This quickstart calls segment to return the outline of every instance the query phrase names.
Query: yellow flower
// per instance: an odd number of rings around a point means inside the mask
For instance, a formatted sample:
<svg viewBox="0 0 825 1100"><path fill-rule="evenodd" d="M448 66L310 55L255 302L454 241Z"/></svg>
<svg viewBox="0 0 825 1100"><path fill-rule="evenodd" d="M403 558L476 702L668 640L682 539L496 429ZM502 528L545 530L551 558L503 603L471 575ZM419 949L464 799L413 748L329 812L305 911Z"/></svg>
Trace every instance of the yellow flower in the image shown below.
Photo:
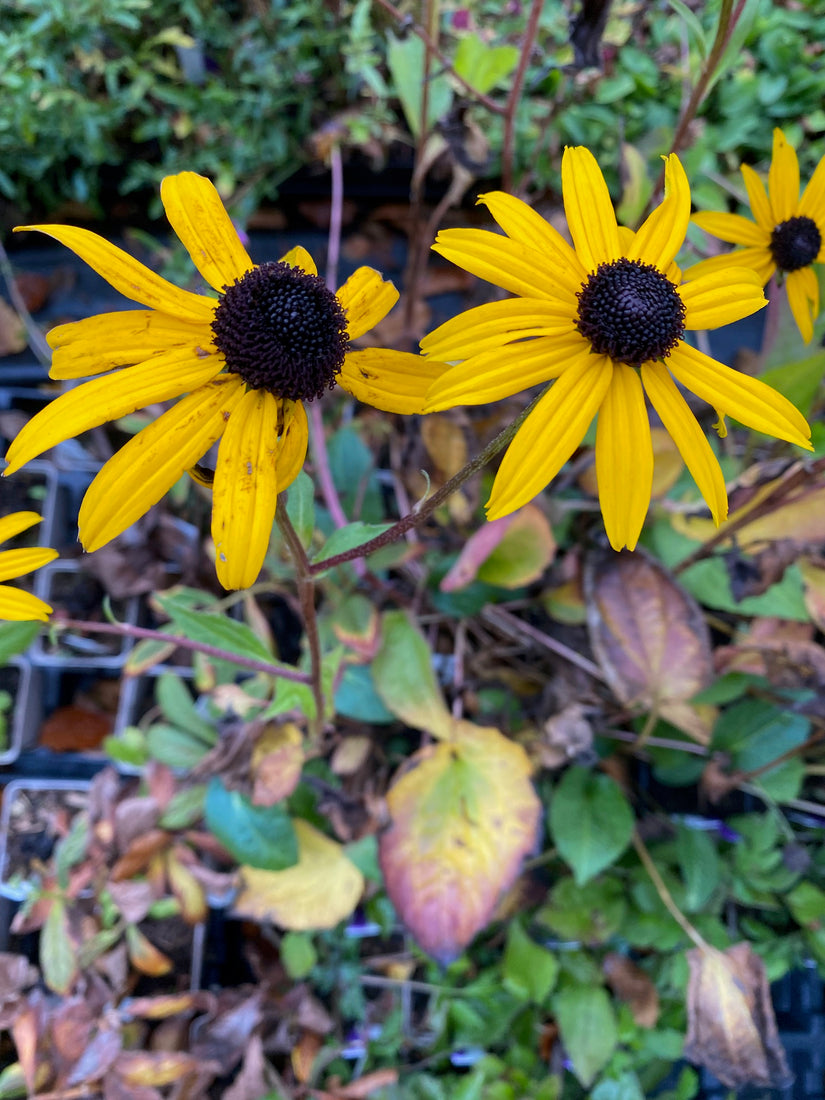
<svg viewBox="0 0 825 1100"><path fill-rule="evenodd" d="M566 149L562 164L563 196L574 249L543 218L522 201L499 191L480 196L506 235L475 229L445 230L438 235L434 249L459 266L519 296L479 306L446 322L422 341L424 354L462 363L444 372L430 389L424 411L489 402L555 379L518 431L503 458L487 506L490 519L508 514L537 496L571 457L597 413L596 466L600 502L608 537L613 548L635 547L651 497L653 454L645 394L683 456L717 523L727 515L726 489L719 465L677 382L717 409L749 426L810 449L808 424L795 407L771 388L716 361L682 341L684 330L713 328L751 314L766 304L755 274L740 268L712 274L683 285L674 258L684 239L690 215L690 189L677 156L666 158L666 196L636 233L618 226L606 185L592 153L579 147Z"/></svg>
<svg viewBox="0 0 825 1100"><path fill-rule="evenodd" d="M61 241L127 297L150 308L101 315L52 329L48 338L54 353L51 375L55 380L99 376L61 395L25 426L8 450L5 475L69 437L158 402L181 399L123 446L102 468L87 491L79 513L79 537L86 551L97 550L137 520L220 440L213 483L212 533L219 581L227 588L247 587L257 579L269 542L278 496L297 477L306 456L308 433L304 402L318 398L336 383L360 400L385 411L419 413L428 387L441 369L415 355L377 348L350 351L350 344L381 320L397 301L398 291L372 268L360 267L335 294L326 288L308 251L297 246L277 263L252 264L211 181L190 171L164 179L160 192L168 219L203 278L218 293L201 295L174 286L101 237L85 229L54 225L28 226Z"/></svg>
<svg viewBox="0 0 825 1100"><path fill-rule="evenodd" d="M35 596L6 584L0 584L0 620L29 621L33 620L46 621L52 610L51 606ZM18 578L39 568L58 557L57 550L41 547L0 551L0 581ZM22 511L0 518L0 545L41 521L41 517L36 512Z"/></svg>
<svg viewBox="0 0 825 1100"><path fill-rule="evenodd" d="M819 312L819 290L817 277L811 265L825 262L825 156L821 160L801 196L799 168L796 151L788 143L781 129L775 128L773 135L773 153L768 179L768 193L756 172L745 163L741 167L754 221L731 213L700 213L692 220L704 230L724 241L746 246L741 249L700 262L686 271L686 278L691 279L737 265L753 269L764 286L776 272L785 281L790 308L803 339L809 343L813 336L813 324Z"/></svg>

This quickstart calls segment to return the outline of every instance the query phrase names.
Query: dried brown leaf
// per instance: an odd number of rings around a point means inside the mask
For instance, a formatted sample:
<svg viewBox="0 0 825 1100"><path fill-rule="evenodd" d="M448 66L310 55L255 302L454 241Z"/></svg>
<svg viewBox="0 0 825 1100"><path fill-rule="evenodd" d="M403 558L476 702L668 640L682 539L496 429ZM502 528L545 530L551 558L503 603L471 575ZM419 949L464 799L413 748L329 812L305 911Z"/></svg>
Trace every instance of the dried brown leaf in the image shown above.
<svg viewBox="0 0 825 1100"><path fill-rule="evenodd" d="M626 956L611 951L603 960L603 970L608 984L616 997L628 1004L635 1021L640 1027L654 1028L658 1020L660 1007L658 993L650 976Z"/></svg>
<svg viewBox="0 0 825 1100"><path fill-rule="evenodd" d="M779 1038L764 965L748 943L736 943L724 952L709 947L692 949L687 955L690 971L687 998L688 1030L684 1047L685 1058L708 1069L727 1087L735 1089L750 1084L780 1089L790 1084L792 1077Z"/></svg>

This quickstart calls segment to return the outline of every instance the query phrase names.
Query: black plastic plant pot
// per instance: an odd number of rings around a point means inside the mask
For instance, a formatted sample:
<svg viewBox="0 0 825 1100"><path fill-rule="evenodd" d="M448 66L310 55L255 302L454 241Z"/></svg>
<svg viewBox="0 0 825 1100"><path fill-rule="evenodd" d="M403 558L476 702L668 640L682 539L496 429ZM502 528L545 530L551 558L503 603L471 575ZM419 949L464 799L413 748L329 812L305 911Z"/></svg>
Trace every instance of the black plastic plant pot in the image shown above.
<svg viewBox="0 0 825 1100"><path fill-rule="evenodd" d="M48 860L59 837L57 825L58 817L68 821L86 807L90 782L81 780L48 780L27 779L11 781L4 789L2 812L0 816L0 896L18 902L26 899L36 885L36 865Z"/></svg>

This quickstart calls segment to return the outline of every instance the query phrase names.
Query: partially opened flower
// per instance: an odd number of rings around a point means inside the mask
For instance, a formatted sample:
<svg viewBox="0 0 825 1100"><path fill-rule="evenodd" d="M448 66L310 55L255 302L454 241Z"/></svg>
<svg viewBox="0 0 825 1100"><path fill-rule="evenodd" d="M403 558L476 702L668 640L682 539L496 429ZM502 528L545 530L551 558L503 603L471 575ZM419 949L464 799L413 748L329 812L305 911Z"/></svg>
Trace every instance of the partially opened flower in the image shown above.
<svg viewBox="0 0 825 1100"><path fill-rule="evenodd" d="M87 491L79 513L79 537L86 550L97 550L137 520L220 440L213 485L212 528L219 580L226 588L244 588L256 580L267 549L279 493L297 477L307 453L308 431L304 405L337 384L359 399L384 411L420 413L426 390L442 368L415 355L377 348L350 350L350 341L364 334L387 314L399 296L394 286L369 267L360 267L335 294L325 287L307 250L297 246L279 261L253 265L211 181L187 171L162 181L161 195L169 221L215 296L195 294L174 286L101 237L85 229L56 225L29 226L65 244L124 295L151 308L104 314L53 329L47 337L54 353L51 375L55 380L99 376L59 396L24 427L8 450L6 475L67 438L157 402L181 399L130 440L104 465Z"/></svg>
<svg viewBox="0 0 825 1100"><path fill-rule="evenodd" d="M0 586L0 620L23 621L46 621L52 610L51 606L32 594L3 583ZM43 547L33 547L0 551L0 582L18 578L39 568L58 557L58 551ZM30 511L22 511L0 518L0 545L42 521L40 515Z"/></svg>
<svg viewBox="0 0 825 1100"><path fill-rule="evenodd" d="M744 163L741 168L754 221L736 214L707 212L695 215L693 221L708 233L724 241L745 246L740 249L702 261L686 271L686 278L692 279L735 265L754 269L764 286L775 273L786 286L789 305L803 339L809 343L813 336L813 324L819 312L819 286L813 263L825 263L825 156L821 160L800 197L800 174L796 151L788 143L782 130L776 127L773 136L773 153L768 179L768 192L755 171Z"/></svg>
<svg viewBox="0 0 825 1100"><path fill-rule="evenodd" d="M753 313L766 304L756 274L737 267L682 284L674 259L684 239L690 215L690 189L677 156L666 158L666 196L635 234L618 226L606 185L592 153L581 147L566 149L562 164L564 204L574 249L531 207L506 193L494 192L481 197L506 235L475 229L451 229L439 233L434 249L463 268L519 296L476 307L445 323L421 341L424 354L448 361L464 360L440 376L429 391L425 412L461 405L487 403L554 379L517 432L500 465L487 506L490 520L510 513L535 497L568 461L598 413L595 459L600 502L608 537L614 549L634 548L646 515L652 488L653 458L646 395L682 454L717 523L727 515L726 486L716 457L676 383L680 383L715 408L720 417L729 415L753 428L810 449L808 424L795 407L768 386L714 360L683 341L685 330L714 328Z"/></svg>

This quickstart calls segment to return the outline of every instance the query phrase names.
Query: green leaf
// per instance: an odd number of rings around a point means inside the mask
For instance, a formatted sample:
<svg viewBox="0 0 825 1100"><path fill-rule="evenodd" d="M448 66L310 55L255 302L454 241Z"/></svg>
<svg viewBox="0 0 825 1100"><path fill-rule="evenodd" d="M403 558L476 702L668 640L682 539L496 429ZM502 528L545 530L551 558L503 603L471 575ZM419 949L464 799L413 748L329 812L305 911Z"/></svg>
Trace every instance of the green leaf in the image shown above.
<svg viewBox="0 0 825 1100"><path fill-rule="evenodd" d="M150 757L161 763L173 768L187 770L199 763L210 750L210 746L201 739L186 731L165 723L156 723L150 727L146 733L146 746Z"/></svg>
<svg viewBox="0 0 825 1100"><path fill-rule="evenodd" d="M149 758L146 737L143 731L133 725L122 730L119 735L105 737L103 744L103 751L115 762L134 767L142 767Z"/></svg>
<svg viewBox="0 0 825 1100"><path fill-rule="evenodd" d="M537 913L537 920L551 929L564 939L578 940L592 944L605 943L623 927L627 911L627 896L622 884L608 876L591 881L579 887L571 877L565 876L553 888L548 901Z"/></svg>
<svg viewBox="0 0 825 1100"><path fill-rule="evenodd" d="M175 830L189 828L202 818L204 811L204 803L206 791L206 786L202 784L197 784L190 787L184 788L175 792L163 812L159 820L159 826L164 829Z"/></svg>
<svg viewBox="0 0 825 1100"><path fill-rule="evenodd" d="M783 364L765 371L759 376L762 381L779 391L807 417L825 374L825 351L819 351L813 355L797 361Z"/></svg>
<svg viewBox="0 0 825 1100"><path fill-rule="evenodd" d="M429 130L435 122L446 115L452 101L452 90L448 79L444 75L436 76L429 81L428 110L426 125L422 127L421 103L424 80L425 45L414 33L402 40L392 35L388 35L387 52L387 64L410 131L417 138L423 129Z"/></svg>
<svg viewBox="0 0 825 1100"><path fill-rule="evenodd" d="M604 989L597 987L586 987L576 986L561 991L553 997L553 1006L563 1042L573 1067L573 1071L582 1085L587 1088L610 1059L617 1044L618 1036L616 1020L611 1003Z"/></svg>
<svg viewBox="0 0 825 1100"><path fill-rule="evenodd" d="M290 485L287 491L287 514L301 542L305 549L309 547L314 532L315 520L314 487L313 481L306 472L302 470Z"/></svg>
<svg viewBox="0 0 825 1100"><path fill-rule="evenodd" d="M282 936L279 947L279 956L288 976L295 982L306 977L317 963L317 953L313 944L311 934L304 932L288 931Z"/></svg>
<svg viewBox="0 0 825 1100"><path fill-rule="evenodd" d="M430 732L435 738L447 737L452 729L453 722L433 672L431 651L423 636L404 611L389 611L382 616L381 631L381 646L372 663L372 674L376 690L388 709L410 726Z"/></svg>
<svg viewBox="0 0 825 1100"><path fill-rule="evenodd" d="M204 807L204 817L207 826L217 838L241 864L264 870L279 871L294 866L298 861L298 843L293 825L285 809L279 804L269 807L254 806L248 798L238 791L228 791L217 777L213 777L208 785Z"/></svg>
<svg viewBox="0 0 825 1100"><path fill-rule="evenodd" d="M174 597L166 597L157 595L156 600L162 609L172 620L177 628L187 637L193 641L210 645L225 651L225 658L231 661L231 654L271 664L277 663L269 650L253 631L244 624L228 618L222 614L194 611L184 606Z"/></svg>
<svg viewBox="0 0 825 1100"><path fill-rule="evenodd" d="M353 720L375 724L389 724L396 721L395 715L388 709L376 691L372 673L368 665L346 666L335 694L335 706L338 713Z"/></svg>
<svg viewBox="0 0 825 1100"><path fill-rule="evenodd" d="M477 35L469 34L461 39L456 49L453 63L456 72L481 94L486 94L505 79L514 70L519 58L519 48L510 45L490 46Z"/></svg>
<svg viewBox="0 0 825 1100"><path fill-rule="evenodd" d="M217 734L213 725L198 713L188 688L181 677L171 672L164 672L158 678L156 684L156 698L162 712L170 723L188 732L211 747L216 743Z"/></svg>
<svg viewBox="0 0 825 1100"><path fill-rule="evenodd" d="M630 842L634 826L633 813L619 786L607 775L576 766L565 772L553 795L549 815L550 829L559 852L572 869L576 882L580 885L586 882L615 861Z"/></svg>
<svg viewBox="0 0 825 1100"><path fill-rule="evenodd" d="M747 699L726 709L717 722L713 734L713 747L730 752L734 769L748 772L761 768L784 753L801 745L810 735L810 722L805 718L758 699ZM804 763L797 757L793 757L762 773L753 780L773 799L783 802L797 797L804 777Z"/></svg>
<svg viewBox="0 0 825 1100"><path fill-rule="evenodd" d="M338 529L332 533L314 559L314 563L319 564L337 555L361 546L390 528L391 524L366 524L360 521L356 521Z"/></svg>
<svg viewBox="0 0 825 1100"><path fill-rule="evenodd" d="M641 1088L640 1083L635 1073L627 1072L616 1078L606 1078L599 1082L590 1093L590 1100L645 1100L645 1095Z"/></svg>
<svg viewBox="0 0 825 1100"><path fill-rule="evenodd" d="M6 664L10 658L25 651L40 631L42 623L36 622L22 622L10 621L0 623L0 665Z"/></svg>
<svg viewBox="0 0 825 1100"><path fill-rule="evenodd" d="M558 963L554 954L531 939L518 921L514 919L509 927L503 962L504 986L519 998L541 1004L554 987L558 974Z"/></svg>
<svg viewBox="0 0 825 1100"><path fill-rule="evenodd" d="M684 907L687 912L701 911L709 900L720 883L721 869L719 857L716 846L707 832L677 825L676 847L680 870L685 886Z"/></svg>
<svg viewBox="0 0 825 1100"><path fill-rule="evenodd" d="M65 902L60 898L54 898L41 932L40 941L40 964L46 984L56 993L67 994L72 986L76 972L76 962L73 945L69 933Z"/></svg>

